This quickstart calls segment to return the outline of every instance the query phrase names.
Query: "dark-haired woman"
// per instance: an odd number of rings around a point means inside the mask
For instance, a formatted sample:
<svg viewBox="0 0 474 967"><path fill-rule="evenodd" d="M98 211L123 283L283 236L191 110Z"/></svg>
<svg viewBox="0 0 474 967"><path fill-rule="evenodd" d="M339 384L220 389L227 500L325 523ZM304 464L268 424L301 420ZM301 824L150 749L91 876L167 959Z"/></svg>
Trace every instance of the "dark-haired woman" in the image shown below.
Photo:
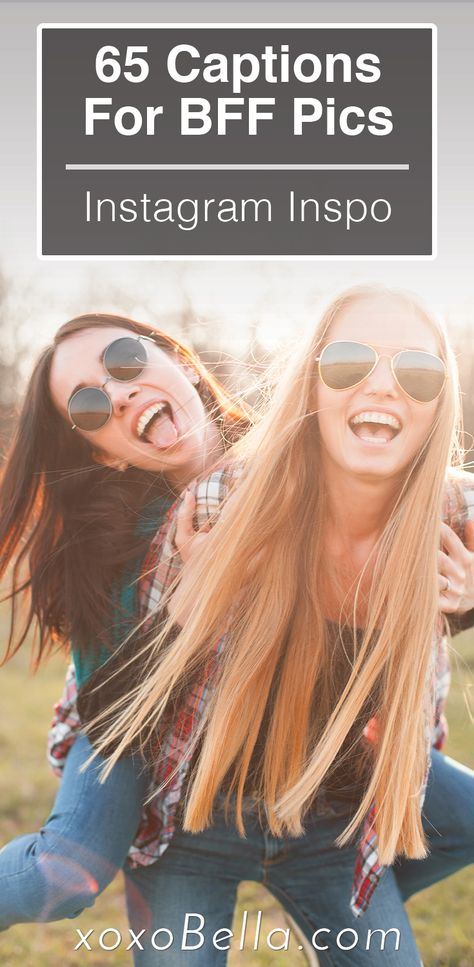
<svg viewBox="0 0 474 967"><path fill-rule="evenodd" d="M53 646L71 647L75 671L68 685L71 702L54 735L64 735L74 716L76 683L80 688L111 654L137 620L135 584L148 543L172 503L188 481L211 466L227 446L249 427L249 416L203 366L196 354L174 339L145 325L117 315L83 315L64 325L35 365L0 488L0 574L13 564L11 596L13 620L6 658L18 651L33 623L39 629L37 663L47 656ZM139 823L148 780L141 759L125 757L105 784L98 783L97 768L80 771L92 750L86 737L77 731L65 763L64 774L51 816L40 833L18 837L0 851L0 928L17 922L50 920L75 916L101 892L123 864ZM27 595L28 606L22 622L15 607Z"/></svg>

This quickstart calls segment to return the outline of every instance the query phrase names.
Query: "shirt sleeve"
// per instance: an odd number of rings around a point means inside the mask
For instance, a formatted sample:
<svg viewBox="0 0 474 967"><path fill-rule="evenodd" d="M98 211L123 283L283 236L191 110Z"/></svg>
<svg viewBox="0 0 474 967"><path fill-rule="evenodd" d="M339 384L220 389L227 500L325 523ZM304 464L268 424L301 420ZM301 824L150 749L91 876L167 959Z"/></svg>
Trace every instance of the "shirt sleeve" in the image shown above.
<svg viewBox="0 0 474 967"><path fill-rule="evenodd" d="M470 609L469 611L450 614L446 614L451 634L453 636L471 628L474 626L474 609Z"/></svg>
<svg viewBox="0 0 474 967"><path fill-rule="evenodd" d="M448 477L444 502L443 519L455 532L465 544L465 527L467 522L474 519L474 474L461 470L456 469L451 471ZM448 622L451 634L455 635L474 626L474 608L468 611L450 614L445 616Z"/></svg>
<svg viewBox="0 0 474 967"><path fill-rule="evenodd" d="M222 468L213 472L209 477L196 483L194 487L190 488L194 494L196 499L195 520L197 527L201 527L208 523L214 523L223 504L240 475L240 468Z"/></svg>
<svg viewBox="0 0 474 967"><path fill-rule="evenodd" d="M433 670L432 702L433 716L431 720L431 728L430 745L438 750L442 749L447 739L448 729L446 714L446 707L451 678L448 645L445 629L446 620L451 632L455 633L471 626L474 622L474 610L463 614L440 615L436 635ZM454 531L463 542L466 522L474 519L474 476L462 470L454 469L449 472L446 485L443 508L443 519Z"/></svg>
<svg viewBox="0 0 474 967"><path fill-rule="evenodd" d="M443 507L443 519L451 527L465 544L465 538L464 534L466 523L470 520L474 520L474 474L455 468L450 471L447 479Z"/></svg>
<svg viewBox="0 0 474 967"><path fill-rule="evenodd" d="M431 746L440 751L444 746L448 735L448 724L446 716L446 707L451 678L449 656L447 639L445 635L439 635L435 657L434 710L434 716L431 740Z"/></svg>
<svg viewBox="0 0 474 967"><path fill-rule="evenodd" d="M154 621L163 608L164 597L178 577L183 566L183 561L175 543L179 509L182 505L185 494L183 493L170 510L164 523L156 535L151 545L145 568L145 572L139 588L140 610L143 617L147 616L147 627L149 621ZM205 478L191 483L188 489L194 494L196 502L194 517L195 526L199 528L209 523L214 524L219 511L241 474L241 469L238 465L230 467L221 467L215 470Z"/></svg>
<svg viewBox="0 0 474 967"><path fill-rule="evenodd" d="M74 664L70 664L67 670L63 693L59 701L55 704L52 724L48 733L47 754L48 761L55 775L61 777L68 752L81 731L81 723L77 706L77 700L78 692Z"/></svg>

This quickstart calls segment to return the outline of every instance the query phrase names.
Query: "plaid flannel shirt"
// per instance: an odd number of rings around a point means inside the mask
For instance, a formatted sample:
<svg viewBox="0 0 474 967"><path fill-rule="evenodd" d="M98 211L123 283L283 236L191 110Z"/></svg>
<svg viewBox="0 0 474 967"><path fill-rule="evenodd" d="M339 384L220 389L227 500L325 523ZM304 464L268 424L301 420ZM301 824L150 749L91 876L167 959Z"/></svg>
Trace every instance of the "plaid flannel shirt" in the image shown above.
<svg viewBox="0 0 474 967"><path fill-rule="evenodd" d="M187 696L183 709L173 724L164 728L157 739L160 752L154 768L150 792L154 792L153 798L143 808L140 826L128 854L128 862L133 867L152 864L164 853L175 831L176 816L195 746L195 732L205 707L208 693L207 679L213 661L217 660L222 641L217 644L202 681L194 685ZM159 612L164 595L179 573L182 563L174 543L179 501L171 507L150 546L140 586L140 594L143 616L150 615L150 621ZM439 749L443 746L447 732L444 708L449 687L449 663L444 617L440 615L433 635L433 656L426 693L427 749L427 776L432 746ZM356 918L365 911L384 870L379 860L375 822L375 809L373 806L364 822L359 841L351 898L351 910ZM65 694L55 708L55 716L49 737L49 759L56 774L60 775L68 749L82 726L75 705L76 693L73 667L67 675ZM190 487L196 496L196 523L200 526L215 519L221 505L241 473L241 469L225 467L215 471L206 479ZM456 471L450 478L446 491L444 518L462 538L466 519L474 519L474 476ZM421 804L424 799L426 785L421 792Z"/></svg>

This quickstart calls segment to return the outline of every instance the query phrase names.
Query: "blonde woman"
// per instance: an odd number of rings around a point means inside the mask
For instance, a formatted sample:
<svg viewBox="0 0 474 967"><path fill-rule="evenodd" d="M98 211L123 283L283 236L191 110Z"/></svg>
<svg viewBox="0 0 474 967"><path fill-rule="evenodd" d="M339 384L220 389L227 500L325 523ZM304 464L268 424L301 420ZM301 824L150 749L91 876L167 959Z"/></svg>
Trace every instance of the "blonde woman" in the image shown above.
<svg viewBox="0 0 474 967"><path fill-rule="evenodd" d="M447 468L460 460L455 438L459 404L455 362L442 328L414 298L389 291L359 288L343 294L326 311L312 337L296 354L264 419L234 448L233 459L195 487L197 520L203 525L225 501L224 511L176 585L181 562L174 543L178 518L174 512L155 541L154 570L142 586L151 613L170 604L172 616L146 655L144 679L113 707L114 719L97 745L103 751L113 743L112 763L139 737L143 750L158 757L155 809L160 828L156 851L161 861L130 876L128 903L132 925L147 934L136 964L155 964L157 949L166 950L160 964L224 965L230 944L238 948L240 932L230 936L236 889L241 879L262 881L283 903L327 965L418 965L420 961L392 864L423 859L427 850L421 810L432 745L440 743L443 728L442 707L446 691L445 621L441 618L437 569L442 516L462 535L474 491L472 477ZM442 590L449 597L451 585L447 561ZM373 932L384 932L383 950L375 944Z"/></svg>

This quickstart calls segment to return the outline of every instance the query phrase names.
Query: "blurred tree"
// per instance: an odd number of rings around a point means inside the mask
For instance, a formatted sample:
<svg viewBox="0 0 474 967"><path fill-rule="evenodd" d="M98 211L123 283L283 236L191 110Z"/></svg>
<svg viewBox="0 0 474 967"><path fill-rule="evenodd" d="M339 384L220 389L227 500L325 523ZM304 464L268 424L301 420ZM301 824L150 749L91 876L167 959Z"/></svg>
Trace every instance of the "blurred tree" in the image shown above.
<svg viewBox="0 0 474 967"><path fill-rule="evenodd" d="M16 328L12 327L9 319L8 302L11 286L11 282L0 266L0 337L2 348L0 355L0 444L2 451L9 438L14 424L14 411L21 381L20 370L23 353L20 345Z"/></svg>

